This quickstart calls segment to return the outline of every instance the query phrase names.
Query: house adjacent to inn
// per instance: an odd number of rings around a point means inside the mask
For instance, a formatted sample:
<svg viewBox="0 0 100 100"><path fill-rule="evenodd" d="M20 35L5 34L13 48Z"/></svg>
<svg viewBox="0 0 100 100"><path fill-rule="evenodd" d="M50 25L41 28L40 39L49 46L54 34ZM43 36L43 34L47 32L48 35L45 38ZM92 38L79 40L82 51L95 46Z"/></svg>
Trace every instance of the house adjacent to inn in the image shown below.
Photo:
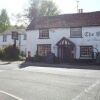
<svg viewBox="0 0 100 100"><path fill-rule="evenodd" d="M26 52L28 57L28 53L30 53L31 57L35 57L34 56L36 53L41 56L45 56L50 52L54 53L58 58L64 61L66 61L74 59L95 59L96 57L96 53L100 52L100 11L96 11L98 12L94 12L80 13L68 14L53 16L48 16L38 17L33 20L32 21L27 28L26 35L27 33L27 40L26 44L27 52Z"/></svg>
<svg viewBox="0 0 100 100"><path fill-rule="evenodd" d="M13 45L14 43L14 41L12 37L12 32L17 32L18 34L18 39L16 40L16 44L23 53L26 54L26 34L25 29L10 29L12 30L8 30L0 34L0 48L4 48L10 45Z"/></svg>

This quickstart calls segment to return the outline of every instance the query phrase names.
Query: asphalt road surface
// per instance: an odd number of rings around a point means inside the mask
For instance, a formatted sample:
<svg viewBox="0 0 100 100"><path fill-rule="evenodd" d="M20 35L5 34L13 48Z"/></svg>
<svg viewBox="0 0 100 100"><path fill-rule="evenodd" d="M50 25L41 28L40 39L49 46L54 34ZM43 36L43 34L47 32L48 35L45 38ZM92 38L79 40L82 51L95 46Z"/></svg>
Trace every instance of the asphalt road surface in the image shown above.
<svg viewBox="0 0 100 100"><path fill-rule="evenodd" d="M10 64L0 64L0 100L100 100L100 70L94 70L76 69L58 68L37 67L33 66L32 67L30 66L26 68L20 69L18 67L18 63Z"/></svg>

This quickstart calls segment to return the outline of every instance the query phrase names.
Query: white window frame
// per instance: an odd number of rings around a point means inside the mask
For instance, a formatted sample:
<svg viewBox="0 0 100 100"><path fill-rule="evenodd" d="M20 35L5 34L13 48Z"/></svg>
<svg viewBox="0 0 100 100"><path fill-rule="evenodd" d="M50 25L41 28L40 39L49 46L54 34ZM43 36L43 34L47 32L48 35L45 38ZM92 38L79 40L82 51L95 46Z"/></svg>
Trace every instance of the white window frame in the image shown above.
<svg viewBox="0 0 100 100"><path fill-rule="evenodd" d="M49 39L49 29L40 29L39 32L39 39Z"/></svg>
<svg viewBox="0 0 100 100"><path fill-rule="evenodd" d="M93 46L89 45L91 46L80 46L80 57L91 58L92 58L93 48ZM83 49L83 50L82 51L82 49Z"/></svg>
<svg viewBox="0 0 100 100"><path fill-rule="evenodd" d="M51 44L38 44L37 47L37 52L39 56L47 56L47 53L51 52Z"/></svg>
<svg viewBox="0 0 100 100"><path fill-rule="evenodd" d="M82 38L82 27L77 27L79 28L70 28L70 37L73 38Z"/></svg>

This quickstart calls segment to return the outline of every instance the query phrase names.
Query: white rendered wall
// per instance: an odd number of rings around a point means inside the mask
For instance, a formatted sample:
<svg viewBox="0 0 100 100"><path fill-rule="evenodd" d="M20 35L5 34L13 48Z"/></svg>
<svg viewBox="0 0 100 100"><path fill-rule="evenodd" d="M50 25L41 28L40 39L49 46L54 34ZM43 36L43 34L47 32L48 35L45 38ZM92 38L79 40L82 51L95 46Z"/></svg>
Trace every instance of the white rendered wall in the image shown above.
<svg viewBox="0 0 100 100"><path fill-rule="evenodd" d="M7 34L7 39L4 43L3 39L3 35L0 35L0 48L7 47L5 46L13 45L14 44L14 40L12 39L12 35L11 34ZM19 35L22 37L20 38L17 40L16 39L16 44L20 49L20 50L25 52L26 54L26 40L24 40L24 34Z"/></svg>
<svg viewBox="0 0 100 100"><path fill-rule="evenodd" d="M80 58L80 46L85 45L85 46L88 45L92 45L93 47L98 49L99 52L100 50L100 36L96 36L96 32L99 32L100 31L100 27L82 27L82 38L70 38L70 28L57 28L49 29L49 39L39 39L39 30L27 31L27 41L26 45L27 51L26 49L28 55L28 51L32 52L31 53L31 56L34 56L36 53L37 48L37 44L51 44L51 49L54 54L55 52L56 57L57 55L57 48L56 43L64 37L65 37L70 40L76 45L75 58L78 59ZM86 32L89 32L95 34L92 36L88 36L87 37Z"/></svg>

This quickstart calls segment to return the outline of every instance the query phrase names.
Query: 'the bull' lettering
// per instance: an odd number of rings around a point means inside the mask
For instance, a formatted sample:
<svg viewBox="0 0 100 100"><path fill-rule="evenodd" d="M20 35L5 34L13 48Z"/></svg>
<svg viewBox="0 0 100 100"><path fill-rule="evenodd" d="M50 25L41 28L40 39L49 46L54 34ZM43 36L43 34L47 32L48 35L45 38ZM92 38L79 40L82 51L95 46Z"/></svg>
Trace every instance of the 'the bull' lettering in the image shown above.
<svg viewBox="0 0 100 100"><path fill-rule="evenodd" d="M94 33L86 32L85 33L86 38L87 37L96 36L96 37L100 36L100 31Z"/></svg>

